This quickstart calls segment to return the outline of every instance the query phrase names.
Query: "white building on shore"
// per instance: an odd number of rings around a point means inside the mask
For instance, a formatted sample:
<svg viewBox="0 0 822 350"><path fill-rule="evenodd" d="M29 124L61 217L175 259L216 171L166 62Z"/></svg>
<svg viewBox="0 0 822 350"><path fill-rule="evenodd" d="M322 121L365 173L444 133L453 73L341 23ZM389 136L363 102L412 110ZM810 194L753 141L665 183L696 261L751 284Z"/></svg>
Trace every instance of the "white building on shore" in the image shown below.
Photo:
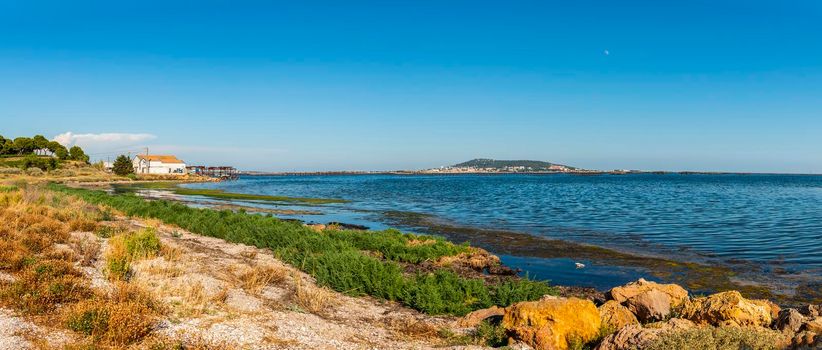
<svg viewBox="0 0 822 350"><path fill-rule="evenodd" d="M136 174L161 174L182 175L186 175L186 166L183 161L172 155L137 155L133 161L134 170Z"/></svg>

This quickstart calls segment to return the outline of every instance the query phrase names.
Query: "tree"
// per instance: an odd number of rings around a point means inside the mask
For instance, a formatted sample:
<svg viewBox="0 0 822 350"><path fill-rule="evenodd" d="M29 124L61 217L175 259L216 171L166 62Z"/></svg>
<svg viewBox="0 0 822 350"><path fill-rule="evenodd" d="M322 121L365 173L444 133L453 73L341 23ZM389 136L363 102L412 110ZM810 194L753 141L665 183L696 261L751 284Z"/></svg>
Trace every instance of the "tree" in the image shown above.
<svg viewBox="0 0 822 350"><path fill-rule="evenodd" d="M15 152L20 155L31 153L34 151L34 143L31 138L23 137L19 137L14 139L13 144L13 148Z"/></svg>
<svg viewBox="0 0 822 350"><path fill-rule="evenodd" d="M70 159L78 161L82 161L87 163L89 160L89 158L79 146L72 146L69 150Z"/></svg>
<svg viewBox="0 0 822 350"><path fill-rule="evenodd" d="M36 149L40 149L47 148L49 143L48 139L41 135L36 135L32 138L33 146Z"/></svg>
<svg viewBox="0 0 822 350"><path fill-rule="evenodd" d="M116 175L125 176L129 174L133 174L134 172L133 165L129 158L124 155L119 155L116 159L113 165L113 171Z"/></svg>
<svg viewBox="0 0 822 350"><path fill-rule="evenodd" d="M65 146L55 141L52 141L48 143L47 148L54 153L55 156L60 159L63 160L67 159L69 155L68 151Z"/></svg>
<svg viewBox="0 0 822 350"><path fill-rule="evenodd" d="M4 143L0 144L0 154L12 154L13 152L13 140L9 139L4 139Z"/></svg>

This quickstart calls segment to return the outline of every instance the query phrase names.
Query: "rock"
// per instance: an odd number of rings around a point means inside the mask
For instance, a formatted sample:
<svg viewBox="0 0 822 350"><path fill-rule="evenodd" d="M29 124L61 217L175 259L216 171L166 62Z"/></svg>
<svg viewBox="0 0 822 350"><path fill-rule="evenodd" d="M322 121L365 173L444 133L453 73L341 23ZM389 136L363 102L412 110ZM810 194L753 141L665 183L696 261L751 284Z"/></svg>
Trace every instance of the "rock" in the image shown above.
<svg viewBox="0 0 822 350"><path fill-rule="evenodd" d="M605 337L596 348L598 350L625 350L641 348L645 344L655 339L656 339L658 331L645 329L641 325L635 324L637 325L629 325L612 334Z"/></svg>
<svg viewBox="0 0 822 350"><path fill-rule="evenodd" d="M802 314L806 316L814 318L817 317L822 316L822 304L818 304L816 305L812 304L808 304L799 308L798 311Z"/></svg>
<svg viewBox="0 0 822 350"><path fill-rule="evenodd" d="M636 315L639 320L643 322L648 322L662 320L666 318L671 313L671 299L668 294L655 289L651 289L634 296L629 299L626 303L627 308Z"/></svg>
<svg viewBox="0 0 822 350"><path fill-rule="evenodd" d="M791 340L790 349L819 349L822 344L822 336L816 334L811 332L805 331L801 331L795 335Z"/></svg>
<svg viewBox="0 0 822 350"><path fill-rule="evenodd" d="M768 307L744 298L738 291L728 291L711 295L707 297L697 298L686 304L681 313L683 317L699 324L708 324L716 326L760 326L767 327L772 323L771 311Z"/></svg>
<svg viewBox="0 0 822 350"><path fill-rule="evenodd" d="M502 326L513 340L523 342L536 349L556 349L563 350L568 349L569 342L578 343L586 343L594 339L598 334L601 322L599 312L591 301L575 298L544 298L538 301L517 303L506 308L502 322Z"/></svg>
<svg viewBox="0 0 822 350"><path fill-rule="evenodd" d="M777 318L775 322L775 326L779 331L785 332L796 333L800 328L804 322L804 318L797 310L793 309L785 309L780 311Z"/></svg>
<svg viewBox="0 0 822 350"><path fill-rule="evenodd" d="M326 225L322 224L306 224L305 226L317 232L321 232L325 230L326 229Z"/></svg>
<svg viewBox="0 0 822 350"><path fill-rule="evenodd" d="M764 307L769 310L772 319L775 320L778 318L779 313L781 309L778 305L773 302L769 300L763 299L755 299L753 300L749 300L753 303Z"/></svg>
<svg viewBox="0 0 822 350"><path fill-rule="evenodd" d="M609 300L598 308L599 314L600 312L601 325L615 331L632 324L638 324L639 322L634 314L628 308L613 300Z"/></svg>
<svg viewBox="0 0 822 350"><path fill-rule="evenodd" d="M800 330L805 331L811 332L820 335L822 335L822 317L817 317L813 319L805 322L804 322L800 328Z"/></svg>
<svg viewBox="0 0 822 350"><path fill-rule="evenodd" d="M489 318L494 317L499 317L505 315L505 309L497 306L492 306L492 307L484 309L474 311L459 319L457 323L459 327L469 328L473 328L478 326L481 322Z"/></svg>
<svg viewBox="0 0 822 350"><path fill-rule="evenodd" d="M629 299L644 292L651 290L657 290L668 295L670 298L672 307L678 307L688 300L688 292L680 286L675 284L658 284L641 278L635 282L632 282L620 287L616 287L610 290L610 298L620 303L624 303Z"/></svg>
<svg viewBox="0 0 822 350"><path fill-rule="evenodd" d="M669 332L687 329L695 327L694 323L687 320L673 318L665 322L658 322L647 325L649 327L643 328L639 324L629 325L612 334L605 337L600 343L596 349L599 350L629 350L640 349L650 342Z"/></svg>

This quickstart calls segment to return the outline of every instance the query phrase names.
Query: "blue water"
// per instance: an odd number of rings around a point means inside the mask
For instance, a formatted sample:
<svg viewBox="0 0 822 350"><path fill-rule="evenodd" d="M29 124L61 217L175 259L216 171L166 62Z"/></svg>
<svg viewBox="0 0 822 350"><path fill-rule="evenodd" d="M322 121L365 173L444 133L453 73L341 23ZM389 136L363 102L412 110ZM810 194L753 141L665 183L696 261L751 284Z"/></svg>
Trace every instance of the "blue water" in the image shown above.
<svg viewBox="0 0 822 350"><path fill-rule="evenodd" d="M326 216L297 216L304 221L343 221L381 228L386 226L379 213L386 211L404 211L430 214L457 225L509 230L608 247L631 252L719 264L747 264L766 274L775 271L784 276L822 279L822 176L780 175L724 175L634 174L587 176L561 175L414 175L287 176L243 177L238 181L188 185L201 188L217 188L232 192L291 196L347 199L352 202L325 206ZM524 262L510 257L516 266L537 266L544 262L534 261ZM616 282L598 280L591 284L599 287ZM533 268L536 272L549 273L550 268ZM637 271L623 279L633 278L642 271Z"/></svg>

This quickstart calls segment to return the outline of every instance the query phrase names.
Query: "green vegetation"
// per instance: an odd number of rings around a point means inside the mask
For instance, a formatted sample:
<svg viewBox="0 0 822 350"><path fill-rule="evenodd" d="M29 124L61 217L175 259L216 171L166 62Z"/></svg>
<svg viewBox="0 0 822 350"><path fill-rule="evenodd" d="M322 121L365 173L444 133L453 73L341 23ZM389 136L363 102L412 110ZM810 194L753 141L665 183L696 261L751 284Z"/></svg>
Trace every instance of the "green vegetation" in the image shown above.
<svg viewBox="0 0 822 350"><path fill-rule="evenodd" d="M69 150L69 155L70 159L74 160L83 161L87 163L89 160L89 158L79 146L72 146Z"/></svg>
<svg viewBox="0 0 822 350"><path fill-rule="evenodd" d="M32 154L39 150L44 150L50 152L56 157L62 160L75 160L88 162L88 157L81 148L77 146L73 146L71 150L66 149L66 147L55 141L50 141L41 135L36 135L32 138L24 137L20 137L12 139L7 139L0 135L0 155L13 155L22 156Z"/></svg>
<svg viewBox="0 0 822 350"><path fill-rule="evenodd" d="M0 160L0 165L25 169L34 168L38 168L44 171L57 169L60 160L72 160L81 161L87 163L89 158L80 147L74 146L70 149L66 149L66 147L55 141L50 141L41 135L36 135L32 138L24 137L20 137L12 139L8 139L0 135L0 157L5 158L15 158Z"/></svg>
<svg viewBox="0 0 822 350"><path fill-rule="evenodd" d="M474 337L478 339L480 343L483 343L488 346L495 347L500 347L508 344L508 337L504 328L498 323L491 323L487 321L482 321L477 327L474 333Z"/></svg>
<svg viewBox="0 0 822 350"><path fill-rule="evenodd" d="M522 279L515 279L489 284L480 279L463 278L444 268L431 273L405 274L401 264L433 260L467 251L467 246L453 244L436 237L403 234L395 230L377 231L330 231L316 232L298 223L280 220L275 217L188 207L183 204L161 200L147 201L132 194L109 195L102 191L83 190L52 184L50 189L76 195L91 203L108 205L132 216L158 219L196 233L238 243L271 249L279 258L314 276L319 284L350 295L369 295L388 300L394 300L426 313L462 315L471 311L493 305L505 306L513 302L537 299L546 294L555 294L555 290L545 283ZM426 244L409 244L413 240L430 242Z"/></svg>
<svg viewBox="0 0 822 350"><path fill-rule="evenodd" d="M116 190L154 189L167 190L179 195L194 195L220 199L235 200L253 200L273 202L286 202L312 204L344 203L348 201L337 199L309 198L263 195L232 193L214 189L197 189L183 188L176 186L179 184L172 182L150 182L146 183L140 183L116 186Z"/></svg>
<svg viewBox="0 0 822 350"><path fill-rule="evenodd" d="M764 350L776 349L779 341L784 335L770 329L734 327L700 327L696 328L673 332L657 338L644 348L651 350L674 349L741 349Z"/></svg>
<svg viewBox="0 0 822 350"><path fill-rule="evenodd" d="M129 233L116 236L109 241L110 248L106 258L107 262L107 270L110 278L116 280L123 280L127 278L130 270L131 262L137 259L144 258L156 255L160 249L160 243L154 228L147 228L143 230L135 233Z"/></svg>
<svg viewBox="0 0 822 350"><path fill-rule="evenodd" d="M132 163L128 157L124 155L118 156L113 164L113 171L116 175L123 176L129 175L134 173L134 169Z"/></svg>
<svg viewBox="0 0 822 350"><path fill-rule="evenodd" d="M57 168L59 164L58 159L51 157L40 157L33 155L28 155L22 160L21 164L21 168L25 169L34 168L38 168L44 171L53 170Z"/></svg>

